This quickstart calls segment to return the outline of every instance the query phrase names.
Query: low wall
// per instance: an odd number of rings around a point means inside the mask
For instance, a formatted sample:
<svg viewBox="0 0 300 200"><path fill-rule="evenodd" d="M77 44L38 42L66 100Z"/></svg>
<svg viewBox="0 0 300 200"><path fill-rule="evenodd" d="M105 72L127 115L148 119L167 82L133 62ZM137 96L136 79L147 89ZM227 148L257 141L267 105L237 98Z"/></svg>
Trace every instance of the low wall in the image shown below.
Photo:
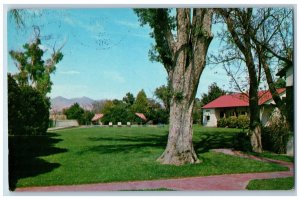
<svg viewBox="0 0 300 200"><path fill-rule="evenodd" d="M79 126L78 122L76 121L78 120L56 120L55 125L54 123L54 127L70 127Z"/></svg>

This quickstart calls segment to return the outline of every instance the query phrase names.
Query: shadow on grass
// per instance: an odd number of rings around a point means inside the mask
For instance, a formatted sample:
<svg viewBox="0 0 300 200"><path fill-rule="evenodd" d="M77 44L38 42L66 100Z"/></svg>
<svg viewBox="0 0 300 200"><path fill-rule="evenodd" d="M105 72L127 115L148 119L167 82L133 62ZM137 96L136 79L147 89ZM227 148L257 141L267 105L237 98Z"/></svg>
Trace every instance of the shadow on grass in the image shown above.
<svg viewBox="0 0 300 200"><path fill-rule="evenodd" d="M9 188L13 191L16 187L18 180L22 178L31 177L51 171L61 165L58 163L50 163L38 157L45 156L64 152L68 151L65 149L57 148L53 145L63 140L55 138L58 135L53 133L48 133L47 135L41 136L9 136Z"/></svg>
<svg viewBox="0 0 300 200"><path fill-rule="evenodd" d="M108 153L121 153L138 152L142 151L148 147L155 148L159 148L163 149L166 147L168 136L168 132L165 132L165 135L146 134L137 137L129 135L120 135L104 136L90 137L89 140L95 142L100 142L103 144L94 146L85 151L94 151L105 154ZM196 133L201 136L195 138L193 142L195 150L198 154L203 153L215 148L230 148L238 150L246 150L249 146L249 139L244 137L242 133L232 132L222 132L218 131L214 132L208 131L210 132L206 132Z"/></svg>
<svg viewBox="0 0 300 200"><path fill-rule="evenodd" d="M248 151L251 149L250 139L242 132L239 133L235 132L225 132L227 133L219 132L203 132L202 134L201 132L200 140L194 142L195 151L198 153L203 153L208 151L211 149L224 148L228 148L237 150Z"/></svg>
<svg viewBox="0 0 300 200"><path fill-rule="evenodd" d="M106 143L105 144L94 146L86 150L87 151L94 151L102 154L117 153L141 152L144 149L148 147L157 148L162 148L162 149L166 147L168 135L166 131L166 134L164 135L146 134L142 136L138 137L134 136L127 136L121 135L123 136L101 137L103 136L91 137L89 139L90 141L97 142L102 141L100 142Z"/></svg>

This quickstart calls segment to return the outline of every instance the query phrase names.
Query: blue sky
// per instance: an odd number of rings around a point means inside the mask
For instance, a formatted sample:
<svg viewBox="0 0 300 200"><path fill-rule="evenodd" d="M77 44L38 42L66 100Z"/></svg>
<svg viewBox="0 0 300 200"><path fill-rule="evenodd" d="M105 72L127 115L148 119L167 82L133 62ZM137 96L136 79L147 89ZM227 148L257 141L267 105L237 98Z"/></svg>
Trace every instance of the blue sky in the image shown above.
<svg viewBox="0 0 300 200"><path fill-rule="evenodd" d="M30 11L25 14L26 22L26 29L18 29L13 20L8 19L8 50L22 50L22 45L34 38L34 31L33 25L39 25L43 48L47 50L46 57L51 53L53 45L57 48L64 44L62 51L64 55L63 59L57 66L57 70L52 76L53 86L49 97L63 96L69 98L86 96L95 99L110 99L114 98L121 99L128 91L135 95L142 89L144 89L148 97L153 98L154 89L166 83L167 74L161 63L153 63L149 61L148 55L148 51L153 41L149 35L150 30L148 26L140 27L138 20L132 9L124 8L105 9L75 9L35 10ZM206 93L210 84L215 82L220 86L227 89L229 80L222 67L211 67L207 66L202 74L196 97L200 97L202 93ZM8 72L16 73L16 68L13 62L9 56L8 61ZM211 43L209 51L215 51L218 47L219 41L215 39Z"/></svg>

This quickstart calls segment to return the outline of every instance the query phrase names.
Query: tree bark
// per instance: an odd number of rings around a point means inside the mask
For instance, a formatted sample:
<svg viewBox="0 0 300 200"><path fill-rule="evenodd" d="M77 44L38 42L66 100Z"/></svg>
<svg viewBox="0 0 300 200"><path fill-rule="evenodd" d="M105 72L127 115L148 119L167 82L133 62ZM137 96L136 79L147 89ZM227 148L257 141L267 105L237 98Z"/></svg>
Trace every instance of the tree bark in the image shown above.
<svg viewBox="0 0 300 200"><path fill-rule="evenodd" d="M197 156L193 147L192 139L193 135L192 126L192 112L195 98L201 74L205 66L205 61L208 48L212 39L211 28L212 9L194 9L192 24L190 18L190 9L177 9L177 40L173 56L174 66L169 74L169 78L171 85L172 96L170 108L170 125L167 146L164 152L157 160L163 164L181 165L189 163L199 163L200 161Z"/></svg>

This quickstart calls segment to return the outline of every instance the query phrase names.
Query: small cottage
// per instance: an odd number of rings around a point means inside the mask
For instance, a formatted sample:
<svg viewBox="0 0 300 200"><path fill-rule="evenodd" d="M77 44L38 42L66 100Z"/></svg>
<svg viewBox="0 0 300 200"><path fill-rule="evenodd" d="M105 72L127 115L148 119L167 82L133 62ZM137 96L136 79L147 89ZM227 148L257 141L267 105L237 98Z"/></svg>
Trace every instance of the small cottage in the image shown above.
<svg viewBox="0 0 300 200"><path fill-rule="evenodd" d="M233 94L228 94L221 96L202 107L203 115L203 125L209 127L217 127L217 123L219 119L232 116L249 115L249 103L248 96L243 93L235 93ZM258 94L259 96L260 116L262 124L265 125L267 124L275 108L275 104L269 91L261 91ZM277 90L281 98L286 98L286 88L281 88Z"/></svg>

